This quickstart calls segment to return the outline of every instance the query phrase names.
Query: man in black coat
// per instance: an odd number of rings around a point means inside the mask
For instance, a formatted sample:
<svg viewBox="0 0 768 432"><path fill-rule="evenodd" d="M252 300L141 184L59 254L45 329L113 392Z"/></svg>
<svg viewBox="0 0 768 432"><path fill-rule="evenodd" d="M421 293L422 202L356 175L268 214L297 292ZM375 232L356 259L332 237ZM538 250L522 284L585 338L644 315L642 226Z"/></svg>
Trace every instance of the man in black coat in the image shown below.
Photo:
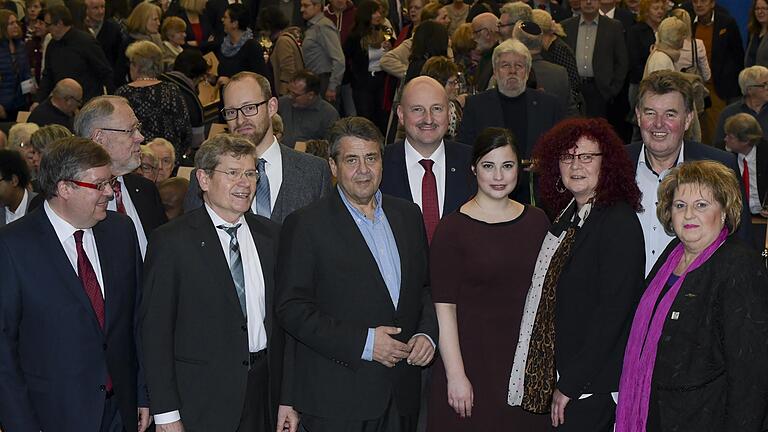
<svg viewBox="0 0 768 432"><path fill-rule="evenodd" d="M84 23L96 38L100 45L103 52L113 71L119 70L118 65L126 63L125 54L123 51L124 43L124 36L119 24L112 19L105 19L105 0L85 0L85 14ZM114 75L114 87L116 88L126 83L124 77L119 77Z"/></svg>
<svg viewBox="0 0 768 432"><path fill-rule="evenodd" d="M338 189L323 199L288 216L281 232L276 310L280 321L291 337L287 339L282 403L294 406L302 415L302 424L312 432L358 431L385 432L414 432L420 401L421 367L431 363L438 338L437 321L428 283L427 242L419 208L412 203L382 194L379 189L382 172L383 137L374 124L360 116L338 120L329 132L332 171L338 180Z"/></svg>

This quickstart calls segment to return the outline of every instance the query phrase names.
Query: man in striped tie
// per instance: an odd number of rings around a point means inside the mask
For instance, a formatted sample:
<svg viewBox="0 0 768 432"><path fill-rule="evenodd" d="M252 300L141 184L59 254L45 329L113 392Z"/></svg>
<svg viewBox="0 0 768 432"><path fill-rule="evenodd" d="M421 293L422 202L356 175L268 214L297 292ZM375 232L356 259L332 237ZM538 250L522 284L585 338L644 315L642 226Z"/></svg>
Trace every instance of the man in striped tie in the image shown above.
<svg viewBox="0 0 768 432"><path fill-rule="evenodd" d="M196 176L202 191L204 205L157 230L148 246L145 277L146 294L141 308L147 376L154 418L158 431L233 431L272 432L281 424L281 430L295 432L298 422L297 414L288 406L279 406L284 337L281 328L273 322L274 271L279 226L265 217L248 212L257 187L256 147L246 137L223 134L204 142L195 156Z"/></svg>

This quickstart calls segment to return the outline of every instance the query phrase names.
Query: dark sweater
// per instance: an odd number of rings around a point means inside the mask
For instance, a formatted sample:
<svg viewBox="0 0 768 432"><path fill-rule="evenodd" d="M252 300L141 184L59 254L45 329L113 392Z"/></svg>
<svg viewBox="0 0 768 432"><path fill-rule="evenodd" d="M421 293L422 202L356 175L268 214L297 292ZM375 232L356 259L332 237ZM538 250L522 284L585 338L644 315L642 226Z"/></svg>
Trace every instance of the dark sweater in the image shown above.
<svg viewBox="0 0 768 432"><path fill-rule="evenodd" d="M41 127L52 124L62 125L71 131L73 131L73 117L63 112L53 105L50 98L48 98L37 106L31 113L27 121L31 123L34 123Z"/></svg>

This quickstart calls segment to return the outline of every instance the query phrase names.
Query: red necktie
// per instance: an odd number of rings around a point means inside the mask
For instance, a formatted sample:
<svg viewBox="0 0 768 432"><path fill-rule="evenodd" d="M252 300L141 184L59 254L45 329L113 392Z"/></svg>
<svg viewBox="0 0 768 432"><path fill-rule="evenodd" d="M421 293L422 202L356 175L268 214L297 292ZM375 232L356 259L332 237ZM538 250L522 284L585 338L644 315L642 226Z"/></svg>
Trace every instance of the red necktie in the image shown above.
<svg viewBox="0 0 768 432"><path fill-rule="evenodd" d="M124 206L122 198L121 184L116 178L112 185L112 190L113 188L116 204L117 212L122 214L126 214L126 210Z"/></svg>
<svg viewBox="0 0 768 432"><path fill-rule="evenodd" d="M429 244L431 242L435 229L439 221L439 206L438 201L436 179L432 169L434 161L427 159L423 159L419 161L425 171L422 180L422 209L424 222Z"/></svg>
<svg viewBox="0 0 768 432"><path fill-rule="evenodd" d="M746 158L744 158L743 161L743 165L742 180L745 186L746 200L749 200L750 194L750 178L748 164Z"/></svg>
<svg viewBox="0 0 768 432"><path fill-rule="evenodd" d="M83 239L84 231L78 229L74 234L75 243L78 256L77 260L78 276L89 299L98 322L103 331L105 327L105 306L98 280L95 272L83 248ZM106 391L108 392L112 390L112 381L110 375L107 376Z"/></svg>

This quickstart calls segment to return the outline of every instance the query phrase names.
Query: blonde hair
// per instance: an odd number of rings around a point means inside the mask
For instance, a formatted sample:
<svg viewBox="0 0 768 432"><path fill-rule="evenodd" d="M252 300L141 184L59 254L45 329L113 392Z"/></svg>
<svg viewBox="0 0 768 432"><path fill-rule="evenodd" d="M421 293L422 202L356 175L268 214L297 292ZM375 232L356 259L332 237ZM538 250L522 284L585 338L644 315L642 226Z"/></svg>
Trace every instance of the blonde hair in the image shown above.
<svg viewBox="0 0 768 432"><path fill-rule="evenodd" d="M656 38L657 42L657 48L661 48L666 47L676 49L680 49L685 39L691 35L688 28L683 21L676 17L667 17L659 25Z"/></svg>
<svg viewBox="0 0 768 432"><path fill-rule="evenodd" d="M684 163L672 169L663 180L658 188L657 197L658 202L656 211L658 219L668 235L676 235L672 226L672 208L675 192L681 185L696 185L702 188L708 188L717 202L721 205L726 216L725 223L731 233L735 232L739 225L742 211L742 196L739 183L733 171L719 162L708 160L698 160Z"/></svg>
<svg viewBox="0 0 768 432"><path fill-rule="evenodd" d="M22 147L31 146L30 141L31 135L39 129L38 125L34 123L17 123L11 127L8 133L8 148L18 150L22 148Z"/></svg>
<svg viewBox="0 0 768 432"><path fill-rule="evenodd" d="M724 130L726 134L731 134L739 140L741 141L748 142L752 147L763 139L763 131L757 119L748 113L739 113L727 118L724 125Z"/></svg>
<svg viewBox="0 0 768 432"><path fill-rule="evenodd" d="M552 17L547 11L540 9L536 9L532 11L532 18L533 22L537 24L541 29L543 34L554 34L561 37L565 37L566 34L563 28L560 24L555 22Z"/></svg>
<svg viewBox="0 0 768 432"><path fill-rule="evenodd" d="M197 12L195 13L201 14L204 10L207 0L180 0L180 6L186 11Z"/></svg>
<svg viewBox="0 0 768 432"><path fill-rule="evenodd" d="M163 20L160 32L163 40L168 40L168 36L170 33L185 32L187 27L186 23L180 18L174 16L170 16Z"/></svg>
<svg viewBox="0 0 768 432"><path fill-rule="evenodd" d="M661 3L662 5L666 4L664 0L641 0L638 7L638 11L637 20L640 22L645 22L646 19L652 5L656 3Z"/></svg>
<svg viewBox="0 0 768 432"><path fill-rule="evenodd" d="M155 43L148 41L138 41L130 44L126 50L126 56L130 62L137 68L138 72L152 78L156 77L163 72L163 64L162 60L163 54L161 50Z"/></svg>
<svg viewBox="0 0 768 432"><path fill-rule="evenodd" d="M154 14L158 17L158 19L162 17L162 11L160 7L151 3L142 2L138 4L133 10L126 20L126 28L129 33L136 33L147 34L146 24L150 17Z"/></svg>
<svg viewBox="0 0 768 432"><path fill-rule="evenodd" d="M470 23L461 23L454 32L451 38L452 47L455 53L462 54L468 53L476 48L476 43L473 38L473 31Z"/></svg>

